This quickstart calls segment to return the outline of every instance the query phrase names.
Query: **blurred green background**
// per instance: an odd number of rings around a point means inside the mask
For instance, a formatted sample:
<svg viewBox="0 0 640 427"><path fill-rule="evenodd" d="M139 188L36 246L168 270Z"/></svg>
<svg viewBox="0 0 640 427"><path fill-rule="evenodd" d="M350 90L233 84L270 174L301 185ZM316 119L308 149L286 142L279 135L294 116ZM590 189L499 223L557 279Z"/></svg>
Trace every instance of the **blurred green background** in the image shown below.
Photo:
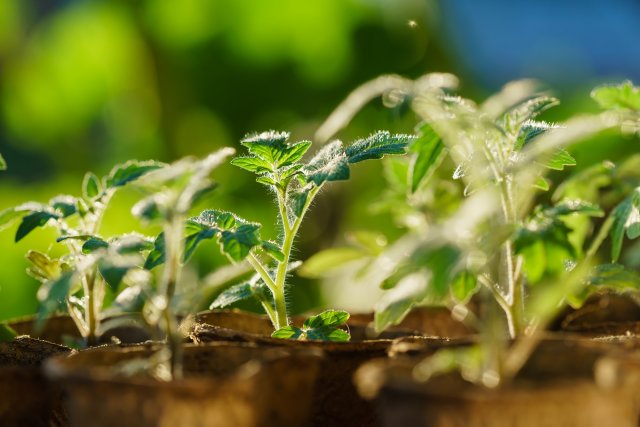
<svg viewBox="0 0 640 427"><path fill-rule="evenodd" d="M601 32L601 37L619 37L603 51L598 43L570 43L592 33L589 17L599 17L597 2L586 2L581 8L594 12L582 21L568 8L546 17L544 8L505 10L501 18L499 2L489 2L495 14L476 14L474 2L423 0L182 0L61 1L0 0L0 149L10 168L0 174L0 210L30 200L45 201L60 193L79 195L82 176L88 170L104 176L114 164L131 158L170 161L186 155L202 156L223 146L238 146L239 139L248 132L272 129L292 131L292 139L310 139L322 121L354 87L383 73L398 73L412 78L431 71L450 71L462 78L464 94L479 100L512 78L542 76L565 103L547 119L562 119L573 113L596 109L588 99L589 88L601 81L637 77L640 54L631 42L635 27L627 21L628 32L619 34L621 24L612 17L609 23L618 33ZM302 259L343 239L346 229L379 229L392 238L396 232L383 214L374 215L367 208L382 191L383 179L379 163L355 168L351 182L333 185L320 198L303 229L296 255ZM0 233L0 320L35 312L37 282L25 275L27 249L36 249L54 254L60 251L52 230L34 232L16 245L12 241L17 225ZM227 166L214 174L222 186L211 203L267 225L264 236L277 237L269 197L249 173ZM338 137L347 142L380 129L410 132L416 118L384 109L379 100L366 107ZM117 195L101 229L104 236L136 229L147 233L128 212L138 196L130 190ZM604 135L575 152L581 166L605 157L615 159L635 149L629 141ZM561 65L566 56L539 46L545 26L571 28L563 46L581 59L579 72ZM300 312L325 304L319 283L292 277L293 311ZM191 267L201 278L223 264L212 243L199 251ZM607 8L629 17L629 1L611 2ZM558 38L545 38L547 46L557 46ZM611 65L611 57L628 59ZM535 55L526 52L533 41ZM530 37L516 32L532 30Z"/></svg>

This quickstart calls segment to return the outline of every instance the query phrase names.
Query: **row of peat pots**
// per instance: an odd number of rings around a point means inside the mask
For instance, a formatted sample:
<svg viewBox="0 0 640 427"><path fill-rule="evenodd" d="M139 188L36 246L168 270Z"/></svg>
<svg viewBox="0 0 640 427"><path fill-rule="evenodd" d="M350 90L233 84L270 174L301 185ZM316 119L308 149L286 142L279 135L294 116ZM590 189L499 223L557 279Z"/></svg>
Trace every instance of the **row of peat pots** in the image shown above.
<svg viewBox="0 0 640 427"><path fill-rule="evenodd" d="M427 381L416 381L414 373L416 365L440 348L466 346L476 341L471 332L452 319L443 309L416 310L401 326L370 340L369 316L353 316L349 324L352 340L347 343L285 340L270 338L271 326L266 318L239 312L222 311L201 314L189 332L192 342L184 345L184 379L164 382L148 374L149 361L159 356L159 343L106 345L75 352L59 344L63 336L74 333L72 322L64 317L52 319L39 339L22 336L0 345L0 426L238 426L242 427L293 426L485 426L490 427L513 426L596 426L637 427L640 413L640 356L636 355L635 323L612 323L610 319L581 319L588 334L550 333L543 338L516 378L505 386L489 389L463 381L458 373L436 376ZM12 325L19 333L29 333L29 324L25 322ZM593 331L605 327L612 337L604 338ZM571 328L577 329L577 318L574 313Z"/></svg>

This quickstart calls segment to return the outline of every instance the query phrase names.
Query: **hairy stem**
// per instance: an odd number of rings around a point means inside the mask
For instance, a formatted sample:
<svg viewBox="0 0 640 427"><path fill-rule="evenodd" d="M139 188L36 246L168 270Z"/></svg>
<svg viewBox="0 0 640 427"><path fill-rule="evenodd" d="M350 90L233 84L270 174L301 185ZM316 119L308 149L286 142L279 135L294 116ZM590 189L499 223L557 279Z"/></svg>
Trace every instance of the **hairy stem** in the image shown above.
<svg viewBox="0 0 640 427"><path fill-rule="evenodd" d="M179 333L176 321L172 311L171 303L174 298L176 288L179 278L182 257L183 223L183 218L179 215L175 215L167 221L164 228L166 253L166 261L162 279L162 289L165 299L163 313L164 328L168 345L170 352L170 368L173 380L182 378L182 339Z"/></svg>
<svg viewBox="0 0 640 427"><path fill-rule="evenodd" d="M283 227L284 236L282 246L282 251L284 255L284 260L278 264L275 281L275 289L273 290L276 315L276 328L278 329L288 325L288 320L285 295L284 291L287 273L292 249L295 238L298 232L303 219L308 209L321 187L314 187L310 192L300 215L296 218L291 227ZM283 225L288 223L286 209L281 211Z"/></svg>

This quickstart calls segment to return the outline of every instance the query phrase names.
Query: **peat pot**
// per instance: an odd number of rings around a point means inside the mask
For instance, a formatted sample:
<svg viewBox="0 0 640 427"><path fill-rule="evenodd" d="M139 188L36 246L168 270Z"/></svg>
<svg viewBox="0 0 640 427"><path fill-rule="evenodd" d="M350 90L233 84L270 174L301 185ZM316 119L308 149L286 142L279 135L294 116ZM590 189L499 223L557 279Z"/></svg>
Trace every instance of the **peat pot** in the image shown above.
<svg viewBox="0 0 640 427"><path fill-rule="evenodd" d="M494 389L489 389L466 382L457 373L433 377L424 383L414 379L413 368L424 359L424 355L401 356L371 361L361 367L355 377L359 392L367 398L375 401L383 426L424 427L598 427L606 426L637 427L639 418L640 376L640 364L636 356L616 352L617 348L602 342L594 342L587 339L556 337L543 339L514 381Z"/></svg>
<svg viewBox="0 0 640 427"><path fill-rule="evenodd" d="M83 427L173 427L177 426L194 427L289 427L305 425L310 403L303 391L313 387L321 354L317 351L296 351L279 348L264 348L249 344L225 343L213 343L199 346L188 344L184 346L184 380L161 381L146 375L124 376L123 363L147 360L160 348L157 344L97 347L63 358L51 358L45 365L45 373L61 385L66 394L66 406L72 426Z"/></svg>
<svg viewBox="0 0 640 427"><path fill-rule="evenodd" d="M66 418L61 408L60 393L58 389L47 381L41 371L41 362L54 355L66 354L72 350L63 346L25 336L20 336L11 341L0 343L0 425L4 427L29 427L50 426L54 427L66 425Z"/></svg>
<svg viewBox="0 0 640 427"><path fill-rule="evenodd" d="M312 403L311 426L374 426L378 424L372 404L359 396L353 383L353 375L359 365L366 361L385 356L394 338L415 335L413 331L397 329L392 329L376 338L369 339L370 332L365 322L357 320L348 324L352 338L350 342L299 341L271 338L272 326L268 318L238 311L216 311L199 314L192 329L191 336L195 343L223 341L246 342L262 345L302 349L321 349L325 356L320 365L320 371L313 392ZM294 318L294 324L301 324L302 320ZM439 340L434 338L433 342L436 347Z"/></svg>

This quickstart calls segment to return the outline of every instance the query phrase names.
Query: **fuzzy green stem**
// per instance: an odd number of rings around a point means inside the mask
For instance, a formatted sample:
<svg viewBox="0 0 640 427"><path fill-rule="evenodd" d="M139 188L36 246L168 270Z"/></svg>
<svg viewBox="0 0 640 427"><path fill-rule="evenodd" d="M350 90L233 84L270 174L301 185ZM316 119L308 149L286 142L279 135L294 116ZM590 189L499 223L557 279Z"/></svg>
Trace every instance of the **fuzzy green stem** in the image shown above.
<svg viewBox="0 0 640 427"><path fill-rule="evenodd" d="M288 325L288 320L286 308L285 289L285 285L291 252L295 238L298 232L304 217L308 209L321 187L314 187L309 193L303 209L290 228L285 226L283 231L284 235L282 246L282 251L284 255L284 260L278 264L275 281L275 288L273 292L275 305L277 329L281 328ZM281 211L282 220L283 224L287 224L288 220L286 210Z"/></svg>
<svg viewBox="0 0 640 427"><path fill-rule="evenodd" d="M164 228L165 237L166 259L162 282L162 289L165 299L165 305L163 309L163 319L167 342L170 352L170 366L171 374L173 379L180 379L182 376L182 341L172 309L171 304L174 298L176 288L179 278L182 257L183 223L183 218L179 215L175 215L169 219Z"/></svg>

